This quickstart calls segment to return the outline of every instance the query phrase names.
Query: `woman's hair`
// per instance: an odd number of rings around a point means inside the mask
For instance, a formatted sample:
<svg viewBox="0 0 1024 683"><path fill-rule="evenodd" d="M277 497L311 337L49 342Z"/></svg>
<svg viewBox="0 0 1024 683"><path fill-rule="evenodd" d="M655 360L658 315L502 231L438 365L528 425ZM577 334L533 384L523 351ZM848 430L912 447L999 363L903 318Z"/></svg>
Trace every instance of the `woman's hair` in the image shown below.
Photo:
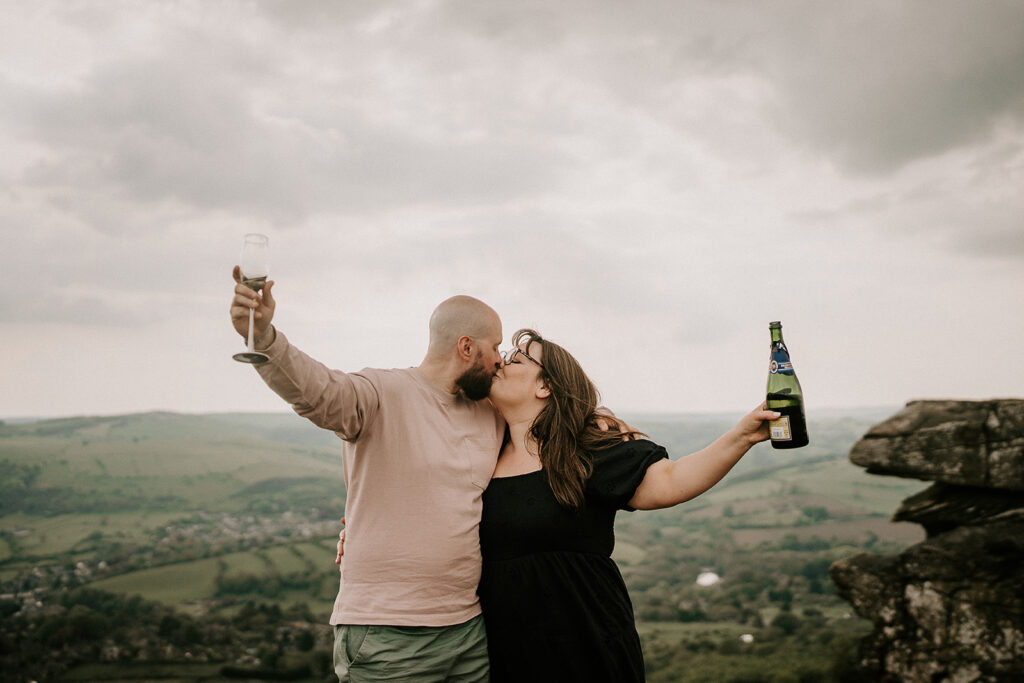
<svg viewBox="0 0 1024 683"><path fill-rule="evenodd" d="M542 346L540 376L550 392L550 399L531 425L530 433L539 445L539 456L553 493L561 505L578 509L583 503L585 485L593 470L590 452L608 448L626 438L633 439L646 435L629 428L625 423L610 415L599 415L609 424L606 432L597 425L599 392L575 358L561 346L542 338L540 334L530 329L521 329L515 333L512 342L515 347L537 343Z"/></svg>

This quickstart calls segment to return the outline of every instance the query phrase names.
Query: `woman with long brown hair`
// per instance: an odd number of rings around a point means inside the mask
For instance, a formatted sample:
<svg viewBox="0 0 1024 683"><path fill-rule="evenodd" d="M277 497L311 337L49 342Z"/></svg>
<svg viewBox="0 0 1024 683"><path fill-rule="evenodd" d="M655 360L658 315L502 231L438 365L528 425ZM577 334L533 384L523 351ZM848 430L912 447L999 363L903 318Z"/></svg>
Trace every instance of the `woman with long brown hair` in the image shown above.
<svg viewBox="0 0 1024 683"><path fill-rule="evenodd" d="M753 445L768 438L766 421L778 416L760 406L707 448L673 462L664 449L623 424L606 431L599 427L598 392L571 353L528 329L515 333L513 347L492 385L490 399L508 423L508 434L485 495L480 533L484 564L479 591L487 630L492 682L644 681L642 652L626 587L611 555L614 544L613 525L617 510L666 508L693 498L717 483Z"/></svg>

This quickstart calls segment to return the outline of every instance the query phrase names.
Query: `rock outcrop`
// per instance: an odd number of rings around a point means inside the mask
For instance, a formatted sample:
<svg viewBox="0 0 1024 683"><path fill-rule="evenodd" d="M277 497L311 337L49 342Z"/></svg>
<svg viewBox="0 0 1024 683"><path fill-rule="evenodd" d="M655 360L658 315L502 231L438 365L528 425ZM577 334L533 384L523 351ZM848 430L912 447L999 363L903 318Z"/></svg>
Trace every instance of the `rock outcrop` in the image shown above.
<svg viewBox="0 0 1024 683"><path fill-rule="evenodd" d="M893 519L920 523L927 531L927 539L893 558L862 554L836 562L829 570L839 592L863 616L872 620L875 628L860 646L864 680L895 681L1024 681L1024 399L982 401L917 401L871 430L851 449L850 460L873 473L935 481L931 487L903 502Z"/></svg>

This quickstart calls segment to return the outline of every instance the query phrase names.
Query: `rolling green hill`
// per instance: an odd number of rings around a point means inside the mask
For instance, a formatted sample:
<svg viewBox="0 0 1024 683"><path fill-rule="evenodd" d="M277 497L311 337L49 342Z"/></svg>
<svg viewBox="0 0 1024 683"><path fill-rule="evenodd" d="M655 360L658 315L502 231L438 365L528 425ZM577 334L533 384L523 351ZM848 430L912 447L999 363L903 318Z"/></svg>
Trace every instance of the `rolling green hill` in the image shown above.
<svg viewBox="0 0 1024 683"><path fill-rule="evenodd" d="M150 413L107 417L84 417L0 425L0 595L63 595L76 586L141 597L197 617L253 618L252 605L259 602L324 624L338 584L332 550L345 504L339 439L292 414L202 415ZM857 632L847 606L834 597L826 569L833 560L867 549L895 552L924 536L917 526L888 521L900 501L925 487L921 482L874 477L847 462L847 453L857 437L893 411L878 409L810 418L812 446L796 451L775 451L766 444L757 445L718 486L699 498L667 511L622 513L617 520L615 558L629 587L649 658L649 680L709 680L744 668L737 655L753 652L752 646L736 651L737 633L757 632L759 638L776 639L774 650L761 653L782 670L798 659L830 657L821 635ZM739 416L623 416L678 458L706 445L733 424ZM721 578L713 587L698 586L695 577L709 570ZM788 648L789 638L813 638L820 645Z"/></svg>
<svg viewBox="0 0 1024 683"><path fill-rule="evenodd" d="M0 426L0 580L12 578L41 563L77 560L100 561L99 548L113 543L151 545L169 522L201 514L230 516L279 514L301 508L304 522L338 518L345 502L338 438L291 414L243 415L188 415L152 413L109 417L81 417Z"/></svg>
<svg viewBox="0 0 1024 683"><path fill-rule="evenodd" d="M46 514L203 509L233 511L243 510L245 501L239 498L250 487L263 484L252 492L259 493L297 481L306 486L322 481L337 497L341 484L339 439L292 415L230 415L200 416L154 413L112 417L72 418L0 427L0 486L4 495L0 503L0 513Z"/></svg>
<svg viewBox="0 0 1024 683"><path fill-rule="evenodd" d="M200 512L234 514L258 511L279 512L318 508L331 517L341 515L344 495L340 463L340 442L335 436L291 414L229 415L192 415L149 413L108 417L81 417L0 426L0 512L6 543L0 547L0 563L13 557L12 543L23 553L40 557L72 550L90 532L139 534L172 519ZM759 520L755 526L796 527L806 534L807 521L798 508L823 506L831 513L819 522L838 530L841 521L888 516L901 499L922 487L915 482L873 477L846 462L846 452L858 436L887 413L879 410L813 420L813 445L798 451L775 451L765 443L754 448L714 490L689 504L653 515L661 524L672 525L677 518L704 519L728 515L734 527L750 516ZM703 447L732 425L736 416L627 416L630 422L667 447L673 458Z"/></svg>
<svg viewBox="0 0 1024 683"><path fill-rule="evenodd" d="M302 512L303 517L332 518L342 515L344 495L338 438L292 414L184 415L164 412L106 417L79 417L0 426L0 562L9 564L19 556L38 558L72 552L91 534L141 536L173 519L198 513L223 514ZM755 447L713 491L685 506L653 516L669 526L678 517L708 518L728 512L736 525L749 515L784 526L804 521L796 508L823 505L831 510L828 525L860 516L888 515L902 498L920 487L914 483L869 476L846 462L846 454L855 439L886 413L879 411L813 420L813 445L798 451L775 451L765 444ZM678 457L703 447L732 425L736 416L625 416ZM778 509L778 495L787 493L785 510Z"/></svg>

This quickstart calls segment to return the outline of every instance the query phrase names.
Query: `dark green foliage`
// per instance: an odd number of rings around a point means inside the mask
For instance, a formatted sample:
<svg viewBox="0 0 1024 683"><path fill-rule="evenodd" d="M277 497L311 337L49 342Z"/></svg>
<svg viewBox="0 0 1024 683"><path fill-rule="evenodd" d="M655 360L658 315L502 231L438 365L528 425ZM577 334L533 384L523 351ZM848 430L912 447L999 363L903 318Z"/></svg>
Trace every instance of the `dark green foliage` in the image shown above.
<svg viewBox="0 0 1024 683"><path fill-rule="evenodd" d="M780 545L781 549L790 550L805 551L826 550L832 547L833 543L817 537L812 537L811 539L804 541L799 540L795 534L788 533L784 536Z"/></svg>
<svg viewBox="0 0 1024 683"><path fill-rule="evenodd" d="M249 600L232 620L232 624L239 629L249 631L261 630L273 625L282 618L282 610L278 605L271 603L255 603Z"/></svg>
<svg viewBox="0 0 1024 683"><path fill-rule="evenodd" d="M790 612L783 612L776 617L772 623L773 626L780 629L785 635L792 635L801 626L801 620Z"/></svg>
<svg viewBox="0 0 1024 683"><path fill-rule="evenodd" d="M307 679L313 675L312 668L310 664L306 664L287 669L276 669L272 667L262 667L250 668L228 665L221 668L220 675L226 678L233 679L276 681L287 681Z"/></svg>
<svg viewBox="0 0 1024 683"><path fill-rule="evenodd" d="M123 516L78 532L59 550L33 556L42 534L29 524L18 524L0 539L1 568L26 567L0 594L50 586L41 612L19 615L20 601L0 602L0 670L15 680L52 680L80 662L98 662L111 643L120 646L119 659L105 675L84 669L80 679L116 678L132 661L208 657L208 667L160 676L182 680L234 675L272 680L297 675L318 680L332 678L329 626L323 625L337 584L330 558L323 567L299 550L298 539L318 540L327 549L334 541L312 522L335 522L345 509L337 438L292 416L191 416L152 414L111 418L80 418L0 427L0 514L15 511L31 515L128 510L174 510L137 535L125 536ZM845 524L847 529L896 505L906 494L894 489L890 507L879 507L873 479L861 489L876 507L863 506L849 490L825 490L837 478L849 483L848 447L876 418L815 422L813 447L789 454L756 447L712 493L670 510L618 515L615 535L625 551L619 562L639 620L672 626L673 637L643 634L649 681L849 681L855 676L860 620L843 618L827 570L832 561L872 545L883 552L894 543L883 531L836 538L831 529ZM227 561L212 569L215 592L205 593L202 619L141 599L71 587L93 579L222 555L246 549L264 560L241 565ZM734 424L735 416L629 420L668 448L674 459L701 448ZM146 466L194 449L211 459L177 477ZM694 585L703 570L714 570L723 580L710 588ZM75 562L84 559L95 576L76 576ZM801 477L817 470L823 475L810 483ZM739 633L753 633L754 643L740 642ZM300 535L302 526L317 529L314 537ZM292 556L270 548L290 544ZM20 442L36 449L19 454ZM109 568L96 570L101 558Z"/></svg>
<svg viewBox="0 0 1024 683"><path fill-rule="evenodd" d="M321 478L285 478L277 477L258 482L234 494L233 498L244 501L246 511L261 513L277 513L298 509L307 510L324 506L326 502L335 498L339 495L338 482Z"/></svg>
<svg viewBox="0 0 1024 683"><path fill-rule="evenodd" d="M21 607L20 603L13 600L0 600L0 619L6 619L19 611Z"/></svg>
<svg viewBox="0 0 1024 683"><path fill-rule="evenodd" d="M312 650L315 645L315 638L312 632L307 629L303 629L296 634L296 641L295 643L298 650L305 652Z"/></svg>
<svg viewBox="0 0 1024 683"><path fill-rule="evenodd" d="M828 559L816 559L804 564L799 571L800 574L809 580L818 579L829 579L828 569L832 562Z"/></svg>
<svg viewBox="0 0 1024 683"><path fill-rule="evenodd" d="M734 639L721 640L715 648L698 638L696 644L673 648L658 644L645 646L645 659L648 683L716 683L720 681L778 683L862 683L868 680L857 668L857 645L860 635L826 629L828 639L806 638L798 630L792 635L757 630L758 643L743 644Z"/></svg>
<svg viewBox="0 0 1024 683"><path fill-rule="evenodd" d="M140 657L150 661L172 659L186 660L185 653L212 661L232 659L254 647L274 643L258 667L249 667L247 677L271 680L292 680L308 678L316 671L318 675L326 674L322 652L314 652L316 637L311 626L284 626L303 616L294 612L285 612L277 605L247 603L232 620L211 616L196 618L135 596L130 597L83 588L65 593L59 603L44 614L8 616L0 624L0 664L5 680L52 680L68 667L81 663L98 662L101 649L115 647L126 664Z"/></svg>
<svg viewBox="0 0 1024 683"><path fill-rule="evenodd" d="M805 517L812 522L820 522L830 518L830 514L827 508L820 506L803 506L801 509Z"/></svg>
<svg viewBox="0 0 1024 683"><path fill-rule="evenodd" d="M321 581L323 577L322 573L308 571L304 572L294 572L282 575L273 574L267 575L260 575L245 573L229 575L222 573L215 578L216 596L245 595L262 596L272 598L276 597L284 590L313 590Z"/></svg>
<svg viewBox="0 0 1024 683"><path fill-rule="evenodd" d="M168 495L147 496L127 494L112 495L107 491L77 489L66 487L37 487L37 481L43 469L38 465L24 465L5 459L0 462L0 516L16 512L32 515L50 516L74 513L99 513L126 510L158 510L179 508L184 500L179 497Z"/></svg>
<svg viewBox="0 0 1024 683"><path fill-rule="evenodd" d="M6 514L20 509L21 503L28 495L42 471L39 465L25 465L5 460L0 461L0 514Z"/></svg>

